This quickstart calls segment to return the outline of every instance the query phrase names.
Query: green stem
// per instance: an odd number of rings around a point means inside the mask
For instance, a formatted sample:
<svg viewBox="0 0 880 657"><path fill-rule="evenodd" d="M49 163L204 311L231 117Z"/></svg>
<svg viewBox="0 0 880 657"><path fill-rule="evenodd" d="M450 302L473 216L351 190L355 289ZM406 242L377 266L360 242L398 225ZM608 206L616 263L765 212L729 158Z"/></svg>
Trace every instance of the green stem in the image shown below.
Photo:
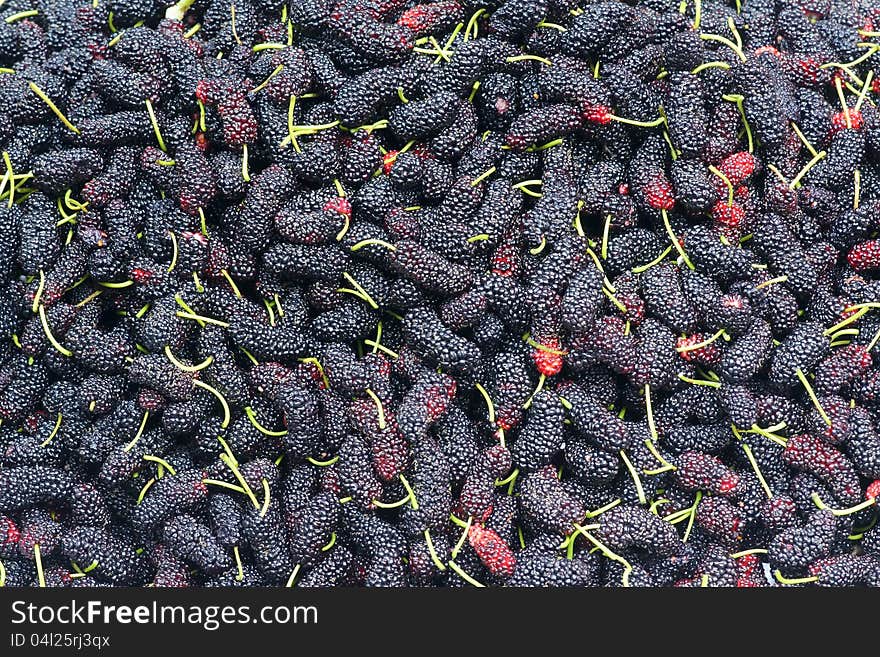
<svg viewBox="0 0 880 657"><path fill-rule="evenodd" d="M679 353L684 353L701 349L710 345L723 335L726 329L720 329L709 338L701 342L690 345L687 345L683 347L676 347L676 351Z"/></svg>
<svg viewBox="0 0 880 657"><path fill-rule="evenodd" d="M825 505L817 493L812 493L811 498L818 508L829 511L835 516L839 517L854 514L872 507L877 503L876 498L872 498L852 507L844 509L833 509Z"/></svg>
<svg viewBox="0 0 880 657"><path fill-rule="evenodd" d="M734 190L733 185L727 176L715 166L709 164L708 168L712 173L719 177L728 189L728 206L733 206Z"/></svg>
<svg viewBox="0 0 880 657"><path fill-rule="evenodd" d="M834 335L836 332L857 321L868 312L871 310L867 307L862 307L852 314L840 322L829 328L824 331L823 335L828 336Z"/></svg>
<svg viewBox="0 0 880 657"><path fill-rule="evenodd" d="M301 568L301 564L296 564L296 565L291 573L290 577L288 579L286 584L286 588L292 588L294 585L295 579Z"/></svg>
<svg viewBox="0 0 880 657"><path fill-rule="evenodd" d="M794 190L796 186L807 172L827 155L826 151L823 150L818 152L792 180L789 184L789 189Z"/></svg>
<svg viewBox="0 0 880 657"><path fill-rule="evenodd" d="M378 309L379 307L375 301L367 292L348 272L344 272L343 277L350 282L361 295L364 300L374 309Z"/></svg>
<svg viewBox="0 0 880 657"><path fill-rule="evenodd" d="M189 8L194 4L195 0L179 0L177 3L166 9L165 18L173 21L182 22L185 15Z"/></svg>
<svg viewBox="0 0 880 657"><path fill-rule="evenodd" d="M470 528L473 521L473 517L469 515L467 522L464 527L463 533L456 544L451 553L452 558L455 559L463 546L465 541L468 537Z"/></svg>
<svg viewBox="0 0 880 657"><path fill-rule="evenodd" d="M202 484L209 485L213 485L225 488L242 494L246 494L245 489L240 486L223 481L209 478L202 479Z"/></svg>
<svg viewBox="0 0 880 657"><path fill-rule="evenodd" d="M757 554L769 554L769 550L757 548L755 549L751 549L735 553L729 555L730 558L736 559L741 558L748 555Z"/></svg>
<svg viewBox="0 0 880 657"><path fill-rule="evenodd" d="M239 470L237 462L230 455L225 453L220 455L220 460L231 470L246 494L250 499L255 509L260 509L261 507L255 495Z"/></svg>
<svg viewBox="0 0 880 657"><path fill-rule="evenodd" d="M478 33L478 26L477 22L479 17L487 11L483 8L480 8L471 16L467 24L464 35L464 39L465 41L469 40L471 31L473 30L473 38L476 38Z"/></svg>
<svg viewBox="0 0 880 657"><path fill-rule="evenodd" d="M200 315L193 313L177 311L176 315L182 318L213 324L225 328L229 328L229 323L224 321Z"/></svg>
<svg viewBox="0 0 880 657"><path fill-rule="evenodd" d="M321 467L327 467L332 465L339 460L339 456L337 455L325 461L320 461L315 459L311 457L307 457L307 460L314 465Z"/></svg>
<svg viewBox="0 0 880 657"><path fill-rule="evenodd" d="M151 101L148 99L144 100L152 126L155 135L160 148L163 152L167 152L166 145L160 131L158 123Z"/></svg>
<svg viewBox="0 0 880 657"><path fill-rule="evenodd" d="M612 114L606 114L607 118L616 122L617 122L638 127L651 128L660 126L666 121L665 117L661 116L654 120L650 121L642 121L620 117Z"/></svg>
<svg viewBox="0 0 880 657"><path fill-rule="evenodd" d="M249 155L248 146L246 143L242 145L242 164L241 169L242 173L242 177L245 182L250 182L251 180L249 169Z"/></svg>
<svg viewBox="0 0 880 657"><path fill-rule="evenodd" d="M364 343L374 348L374 354L376 350L380 350L387 354L395 360L399 358L399 354L390 349L374 340L365 339Z"/></svg>
<svg viewBox="0 0 880 657"><path fill-rule="evenodd" d="M638 496L639 502L643 505L647 503L647 499L639 476L633 465L622 448L619 453L619 454L634 481Z"/></svg>
<svg viewBox="0 0 880 657"><path fill-rule="evenodd" d="M419 509L419 505L414 491L408 481L403 474L399 474L399 478L405 489L408 492L412 509L417 510Z"/></svg>
<svg viewBox="0 0 880 657"><path fill-rule="evenodd" d="M669 246L656 258L647 264L638 266L633 268L632 271L634 273L640 273L646 271L651 268L657 265L661 262L668 256L671 251L673 247Z"/></svg>
<svg viewBox="0 0 880 657"><path fill-rule="evenodd" d="M691 508L688 522L683 538L683 542L687 542L694 523L696 511L699 504L701 500L703 495L702 491L697 491L696 496L695 502Z"/></svg>
<svg viewBox="0 0 880 657"><path fill-rule="evenodd" d="M55 337L49 326L46 314L45 307L41 304L38 309L40 321L44 332L47 338L54 348L63 355L69 357L73 356L73 352L61 345Z"/></svg>
<svg viewBox="0 0 880 657"><path fill-rule="evenodd" d="M768 498L768 499L772 499L773 495L769 486L762 474L753 453L748 444L742 444L742 447L758 479Z"/></svg>
<svg viewBox="0 0 880 657"><path fill-rule="evenodd" d="M817 151L815 149L806 137L799 128L795 122L791 122L791 126L801 141L814 158L817 154Z"/></svg>
<svg viewBox="0 0 880 657"><path fill-rule="evenodd" d="M142 456L143 460L154 462L165 468L172 476L176 474L175 469L166 460L159 457L152 455L146 454Z"/></svg>
<svg viewBox="0 0 880 657"><path fill-rule="evenodd" d="M39 585L40 588L45 588L46 584L44 572L40 547L39 543L34 543L34 553Z"/></svg>
<svg viewBox="0 0 880 657"><path fill-rule="evenodd" d="M122 450L125 452L129 452L134 446L138 441L142 435L149 417L149 411L145 411L137 431L135 435L128 445Z"/></svg>
<svg viewBox="0 0 880 657"><path fill-rule="evenodd" d="M284 64L279 64L269 75L265 80L256 87L252 89L249 93L251 94L255 94L263 89L270 83L272 79L280 73L284 68Z"/></svg>
<svg viewBox="0 0 880 657"><path fill-rule="evenodd" d="M629 587L629 575L632 570L632 566L626 559L612 551L600 541L588 532L586 528L576 523L574 525L577 531L600 550L607 558L620 563L624 566L623 583L625 587Z"/></svg>
<svg viewBox="0 0 880 657"><path fill-rule="evenodd" d="M80 133L79 129L74 126L42 89L33 82L29 82L29 88L40 98L68 129L77 134Z"/></svg>
<svg viewBox="0 0 880 657"><path fill-rule="evenodd" d="M494 482L496 487L507 485L512 483L516 480L520 473L519 469L515 468L509 476L502 480L497 480Z"/></svg>
<svg viewBox="0 0 880 657"><path fill-rule="evenodd" d="M260 424L256 418L256 414L252 407L248 406L244 408L246 416L254 427L263 434L268 436L279 437L287 435L288 431L287 430L279 431L274 431L267 429Z"/></svg>
<svg viewBox="0 0 880 657"><path fill-rule="evenodd" d="M382 246L392 251L397 251L397 247L383 240L379 239L366 239L357 243L351 247L351 251L357 251L367 245L374 244Z"/></svg>
<svg viewBox="0 0 880 657"><path fill-rule="evenodd" d="M607 504L592 511L588 511L586 514L586 518L591 519L598 516L615 507L622 503L622 498L618 498L613 501Z"/></svg>
<svg viewBox="0 0 880 657"><path fill-rule="evenodd" d="M480 588L485 588L485 585L479 582L469 575L457 565L454 561L450 560L448 563L449 567L455 572L463 579L475 587Z"/></svg>
<svg viewBox="0 0 880 657"><path fill-rule="evenodd" d="M833 423L821 405L812 387L801 369L797 367L796 375L804 387L807 393L826 425L830 427Z"/></svg>
<svg viewBox="0 0 880 657"><path fill-rule="evenodd" d="M658 440L658 435L653 415L651 392L650 384L645 384L644 389L647 421L652 441L653 440Z"/></svg>
<svg viewBox="0 0 880 657"><path fill-rule="evenodd" d="M701 39L715 41L723 44L729 47L743 63L747 61L742 49L725 37L718 35L703 33L699 35Z"/></svg>
<svg viewBox="0 0 880 657"><path fill-rule="evenodd" d="M483 173L481 174L471 182L471 186L476 186L484 180L490 176L496 171L496 167L492 166Z"/></svg>
<svg viewBox="0 0 880 657"><path fill-rule="evenodd" d="M755 290L761 289L779 283L788 282L788 275L782 275L768 280L761 283L755 286Z"/></svg>
<svg viewBox="0 0 880 657"><path fill-rule="evenodd" d="M787 442L784 438L780 437L769 431L762 428L755 424L752 424L751 431L760 435L783 447L787 447Z"/></svg>
<svg viewBox="0 0 880 657"><path fill-rule="evenodd" d="M513 56L506 58L506 62L511 63L522 61L537 61L547 66L552 66L552 62L545 58L536 55L526 54L521 55Z"/></svg>
<svg viewBox="0 0 880 657"><path fill-rule="evenodd" d="M223 409L224 414L224 418L220 425L223 429L227 428L231 419L231 413L230 408L224 396L214 387L198 379L193 379L193 385L201 388L211 393L220 403Z"/></svg>
<svg viewBox="0 0 880 657"><path fill-rule="evenodd" d="M409 503L411 498L409 494L404 497L396 502L388 503L383 502L379 500L372 500L371 503L375 506L379 508L388 509L392 509L401 507Z"/></svg>
<svg viewBox="0 0 880 657"><path fill-rule="evenodd" d="M180 370L186 372L197 372L209 366L214 360L213 356L209 356L203 361L197 365L187 365L178 360L173 354L169 345L165 345L164 351L169 360Z"/></svg>
<svg viewBox="0 0 880 657"><path fill-rule="evenodd" d="M432 540L428 529L425 529L424 534L429 553L433 562L439 571L443 571L447 568L439 558L437 554Z"/></svg>
<svg viewBox="0 0 880 657"><path fill-rule="evenodd" d="M40 281L37 289L35 293L34 298L32 305L32 312L37 313L39 304L44 288L45 284L45 276L44 272L42 268L40 268L39 273Z"/></svg>
<svg viewBox="0 0 880 657"><path fill-rule="evenodd" d="M774 576L781 584L790 585L795 585L813 583L820 579L816 576L800 578L786 578L778 568L774 572Z"/></svg>
<svg viewBox="0 0 880 657"><path fill-rule="evenodd" d="M260 511L260 517L265 517L269 507L271 500L271 494L267 479L264 477L261 481L262 486L264 494L264 499L263 504Z"/></svg>
<svg viewBox="0 0 880 657"><path fill-rule="evenodd" d="M61 425L62 421L62 414L60 411L57 416L57 419L55 424L47 439L40 444L40 447L44 447L48 445L56 435Z"/></svg>
<svg viewBox="0 0 880 657"><path fill-rule="evenodd" d="M719 61L709 61L711 62L706 62L699 65L690 72L695 75L705 70L712 68L719 68L725 70L730 70L730 65L725 62Z"/></svg>
<svg viewBox="0 0 880 657"><path fill-rule="evenodd" d="M680 244L671 226L669 218L666 209L661 209L661 214L666 231L673 245L689 269L693 270L696 269Z"/></svg>
<svg viewBox="0 0 880 657"><path fill-rule="evenodd" d="M480 393L483 397L487 405L489 418L489 422L494 425L495 423L495 408L491 398L486 390L482 384L476 381L475 387Z"/></svg>
<svg viewBox="0 0 880 657"><path fill-rule="evenodd" d="M677 467L672 464L665 459L659 452L653 442L650 438L644 440L645 445L646 445L653 456L664 466L663 471L672 470L677 470Z"/></svg>
<svg viewBox="0 0 880 657"><path fill-rule="evenodd" d="M141 504L149 489L156 483L157 479L153 476L141 489L137 497L136 502L137 505Z"/></svg>
<svg viewBox="0 0 880 657"><path fill-rule="evenodd" d="M869 70L865 77L865 81L861 89L857 98L857 101L854 107L854 111L858 112L860 109L866 97L872 81L874 76L874 70Z"/></svg>
<svg viewBox="0 0 880 657"><path fill-rule="evenodd" d="M384 430L387 426L383 404L377 395L370 388L366 388L366 392L373 401L377 408L379 429Z"/></svg>
<svg viewBox="0 0 880 657"><path fill-rule="evenodd" d="M456 525L463 528L469 527L468 523L462 520L453 514L450 514L450 520Z"/></svg>
<svg viewBox="0 0 880 657"><path fill-rule="evenodd" d="M8 16L4 19L7 24L10 24L19 20L39 15L39 10L25 10Z"/></svg>

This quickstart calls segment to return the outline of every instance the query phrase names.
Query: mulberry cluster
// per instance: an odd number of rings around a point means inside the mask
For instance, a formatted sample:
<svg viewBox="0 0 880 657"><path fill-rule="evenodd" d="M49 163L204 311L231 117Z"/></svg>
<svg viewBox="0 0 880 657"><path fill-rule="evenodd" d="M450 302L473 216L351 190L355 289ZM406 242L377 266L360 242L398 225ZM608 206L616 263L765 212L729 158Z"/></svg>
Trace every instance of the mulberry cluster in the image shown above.
<svg viewBox="0 0 880 657"><path fill-rule="evenodd" d="M598 1L581 6L554 0L326 0L273 1L34 0L0 6L0 323L0 574L15 586L518 586L874 586L880 584L880 367L880 131L877 8L868 2L831 0L822 3Z"/></svg>

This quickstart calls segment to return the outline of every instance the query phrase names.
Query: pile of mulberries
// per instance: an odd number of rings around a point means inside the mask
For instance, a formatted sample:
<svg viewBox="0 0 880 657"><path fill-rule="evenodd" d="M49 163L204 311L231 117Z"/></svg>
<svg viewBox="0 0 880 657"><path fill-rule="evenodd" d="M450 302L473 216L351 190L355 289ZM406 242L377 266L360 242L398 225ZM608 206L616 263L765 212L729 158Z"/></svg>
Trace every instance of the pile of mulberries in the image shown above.
<svg viewBox="0 0 880 657"><path fill-rule="evenodd" d="M0 6L0 586L267 586L332 587L835 586L880 585L880 366L880 8L866 0L820 2L552 0L179 0L9 0Z"/></svg>

